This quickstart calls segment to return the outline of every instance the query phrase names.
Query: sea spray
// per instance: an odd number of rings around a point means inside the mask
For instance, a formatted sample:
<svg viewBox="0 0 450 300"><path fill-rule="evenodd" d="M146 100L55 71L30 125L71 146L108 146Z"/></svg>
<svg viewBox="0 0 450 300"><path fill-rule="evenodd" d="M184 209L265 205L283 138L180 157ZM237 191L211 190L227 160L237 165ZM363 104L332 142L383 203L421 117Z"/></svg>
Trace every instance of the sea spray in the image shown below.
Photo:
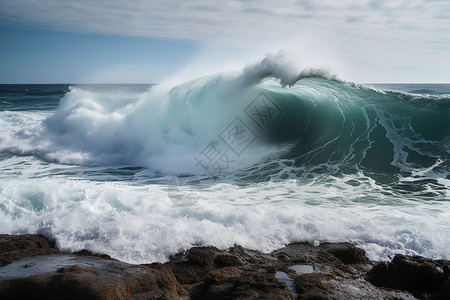
<svg viewBox="0 0 450 300"><path fill-rule="evenodd" d="M20 97L3 96L0 117L0 226L2 233L41 233L55 240L60 249L75 251L85 248L133 263L164 261L171 255L197 245L209 245L225 248L235 244L268 252L294 241L306 241L317 244L323 241L352 242L364 247L371 259L387 259L395 253L418 254L435 258L449 258L450 198L449 192L450 98L446 92L424 94L383 91L336 79L325 72L287 67L275 56L269 56L239 73L206 76L168 88L165 84L150 89L74 86L67 92L63 86L59 103L44 87L36 93L37 101L21 102ZM201 191L187 204L173 180L177 175L192 179L186 188L201 185ZM205 153L220 153L215 158L228 158L222 169L214 168L216 160L205 166ZM21 95L27 94L11 88L1 95L11 95L11 89ZM181 201L174 201L172 185Z"/></svg>
<svg viewBox="0 0 450 300"><path fill-rule="evenodd" d="M255 138L245 151L233 156L234 164L227 170L231 172L253 166L273 157L293 159L296 167L322 168L329 171L382 172L395 181L396 174L404 176L436 164L435 172L441 173L448 170L450 120L448 110L450 98L439 96L420 97L398 93L385 93L353 84L320 77L318 72L308 73L312 77L303 78L304 70L297 73L285 69L277 63L279 59L266 57L261 63L246 68L242 74L233 75L219 74L194 80L166 90L155 90L136 98L123 101L123 96L95 93L76 88L65 95L55 113L43 122L43 130L39 138L49 144L39 152L44 158L61 162L94 165L134 165L169 174L186 173L201 175L205 170L199 166L195 159L210 143L223 144L221 135L237 118ZM278 109L281 117L273 118L263 129L247 110L252 105L266 114ZM293 77L297 82L291 87L279 86L284 84L291 85ZM220 145L232 154L234 149Z"/></svg>

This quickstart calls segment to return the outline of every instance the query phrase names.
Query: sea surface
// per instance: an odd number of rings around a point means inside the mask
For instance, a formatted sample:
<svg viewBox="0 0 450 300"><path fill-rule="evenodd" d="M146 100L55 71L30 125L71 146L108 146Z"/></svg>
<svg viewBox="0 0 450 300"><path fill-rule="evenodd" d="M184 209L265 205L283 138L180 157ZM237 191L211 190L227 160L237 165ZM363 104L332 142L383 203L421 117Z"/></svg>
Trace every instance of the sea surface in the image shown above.
<svg viewBox="0 0 450 300"><path fill-rule="evenodd" d="M450 84L358 84L336 79L319 72L305 73L288 82L276 72L263 72L246 69L243 73L211 75L175 85L0 85L0 234L39 233L55 240L58 247L71 251L85 249L108 254L115 258L132 263L164 262L171 255L197 245L209 245L224 248L238 244L248 248L269 252L292 242L305 241L316 244L328 241L357 243L374 260L389 259L395 252L450 260Z"/></svg>

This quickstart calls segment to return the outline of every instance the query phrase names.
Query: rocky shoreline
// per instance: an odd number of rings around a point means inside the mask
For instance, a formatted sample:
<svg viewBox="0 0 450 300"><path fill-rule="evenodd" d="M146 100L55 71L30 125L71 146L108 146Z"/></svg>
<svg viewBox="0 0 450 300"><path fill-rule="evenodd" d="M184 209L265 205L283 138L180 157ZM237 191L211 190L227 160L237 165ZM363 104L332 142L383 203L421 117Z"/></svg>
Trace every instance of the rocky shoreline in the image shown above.
<svg viewBox="0 0 450 300"><path fill-rule="evenodd" d="M105 255L95 254L86 250L75 253L65 253L56 248L52 242L39 235L0 235L0 299L416 299L450 299L450 261L396 255L391 262L371 262L365 255L364 251L348 243L324 243L317 247L306 243L294 243L268 254L235 246L226 250L220 250L213 247L196 247L172 257L164 264L158 263L135 265L124 263Z"/></svg>

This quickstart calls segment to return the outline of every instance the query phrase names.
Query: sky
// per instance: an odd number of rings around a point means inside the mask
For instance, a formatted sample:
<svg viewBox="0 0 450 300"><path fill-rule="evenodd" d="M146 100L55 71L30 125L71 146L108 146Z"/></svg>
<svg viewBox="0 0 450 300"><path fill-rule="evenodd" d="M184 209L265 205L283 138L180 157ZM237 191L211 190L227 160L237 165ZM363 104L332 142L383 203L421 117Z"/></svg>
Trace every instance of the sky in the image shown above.
<svg viewBox="0 0 450 300"><path fill-rule="evenodd" d="M450 83L450 0L307 0L278 2L266 0L193 0L187 1L165 0L82 0L72 1L50 0L0 0L0 83L158 83L181 73L188 78L206 74L243 68L247 64L260 60L267 54L282 50L289 54L294 65L300 70L305 67L324 68L344 80L371 83L407 82Z"/></svg>

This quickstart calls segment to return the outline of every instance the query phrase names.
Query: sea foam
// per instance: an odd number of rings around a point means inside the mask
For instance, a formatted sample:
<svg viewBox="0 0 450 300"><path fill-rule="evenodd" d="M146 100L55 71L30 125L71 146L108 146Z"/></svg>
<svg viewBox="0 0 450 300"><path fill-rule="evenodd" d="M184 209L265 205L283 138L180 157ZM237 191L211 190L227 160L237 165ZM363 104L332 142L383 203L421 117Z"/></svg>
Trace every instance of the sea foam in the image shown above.
<svg viewBox="0 0 450 300"><path fill-rule="evenodd" d="M132 263L166 261L170 255L197 245L209 245L224 248L239 244L248 248L269 252L291 242L306 241L316 244L324 241L353 242L364 248L372 260L387 259L395 253L415 254L436 258L450 258L450 241L447 231L450 226L449 171L450 140L449 99L446 95L423 96L398 92L385 92L338 80L324 71L292 68L277 55L269 56L237 73L214 74L169 87L164 83L145 92L89 88L77 85L66 93L55 110L0 111L0 227L2 233L39 233L55 240L60 249L71 251L87 248ZM171 185L176 175L195 179L196 184L175 187L176 192L195 192L196 198L187 205L176 201L171 193ZM213 153L216 160L208 165Z"/></svg>

